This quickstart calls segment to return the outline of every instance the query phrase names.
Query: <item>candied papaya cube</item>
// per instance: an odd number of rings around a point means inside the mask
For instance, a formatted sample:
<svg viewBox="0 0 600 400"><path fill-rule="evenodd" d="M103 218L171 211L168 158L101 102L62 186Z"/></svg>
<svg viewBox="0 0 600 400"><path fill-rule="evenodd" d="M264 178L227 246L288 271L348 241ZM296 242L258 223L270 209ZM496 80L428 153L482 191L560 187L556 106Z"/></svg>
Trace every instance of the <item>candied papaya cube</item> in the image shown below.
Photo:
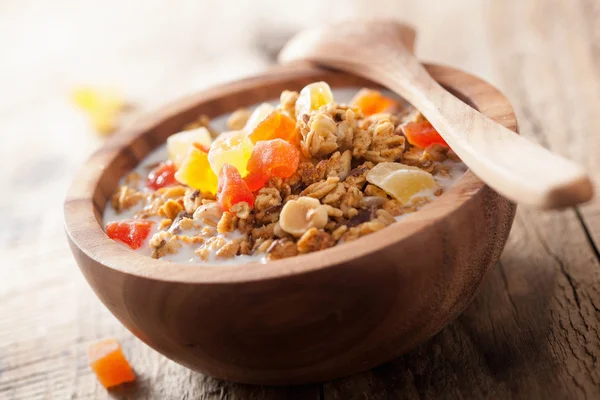
<svg viewBox="0 0 600 400"><path fill-rule="evenodd" d="M273 111L257 124L254 130L249 135L250 140L255 144L260 141L270 140L278 138L297 145L299 142L296 130L296 122L290 117L279 111Z"/></svg>
<svg viewBox="0 0 600 400"><path fill-rule="evenodd" d="M219 175L219 183L217 193L217 198L218 202L225 211L229 211L232 206L241 202L247 202L251 208L254 203L254 198L252 193L248 186L234 166L228 164L224 164Z"/></svg>
<svg viewBox="0 0 600 400"><path fill-rule="evenodd" d="M175 179L180 183L191 187L200 191L215 194L218 186L218 179L210 165L207 153L195 146L191 146L188 150L186 157L184 158L180 167L175 174Z"/></svg>
<svg viewBox="0 0 600 400"><path fill-rule="evenodd" d="M252 132L261 121L274 111L274 106L268 103L262 103L253 111L245 125L243 130L247 132Z"/></svg>
<svg viewBox="0 0 600 400"><path fill-rule="evenodd" d="M402 129L404 135L410 144L417 147L425 149L432 144L438 144L449 147L446 142L432 125L426 120L420 120L418 121L410 122L403 126Z"/></svg>
<svg viewBox="0 0 600 400"><path fill-rule="evenodd" d="M88 358L90 366L96 375L101 384L106 388L110 388L119 385L123 383L135 381L136 377L130 365L124 355L121 347L118 341L112 337L95 343L88 347Z"/></svg>
<svg viewBox="0 0 600 400"><path fill-rule="evenodd" d="M118 240L128 245L132 249L137 249L141 247L150 233L152 225L152 221L140 220L126 220L122 221L118 221L109 223L106 226L106 232L109 237L114 240Z"/></svg>
<svg viewBox="0 0 600 400"><path fill-rule="evenodd" d="M161 164L149 173L146 185L149 188L155 190L177 183L174 176L176 171L174 165L170 160Z"/></svg>
<svg viewBox="0 0 600 400"><path fill-rule="evenodd" d="M365 116L368 116L390 110L396 107L397 103L394 99L384 96L380 91L363 88L354 97L351 102L352 105L359 107Z"/></svg>
<svg viewBox="0 0 600 400"><path fill-rule="evenodd" d="M254 146L252 142L248 137L246 131L233 131L223 133L217 137L211 145L208 157L209 162L215 174L219 176L221 168L225 164L229 164L235 167L243 178L247 173L246 165L251 155Z"/></svg>
<svg viewBox="0 0 600 400"><path fill-rule="evenodd" d="M297 120L304 114L308 114L312 111L319 109L322 106L333 102L333 94L330 87L326 82L321 81L319 82L311 83L303 88L300 92L295 105L295 113Z"/></svg>
<svg viewBox="0 0 600 400"><path fill-rule="evenodd" d="M201 127L184 131L173 134L167 138L167 150L169 159L178 167L180 166L188 151L191 146L204 146L208 149L210 147L212 140L210 133L205 127Z"/></svg>
<svg viewBox="0 0 600 400"><path fill-rule="evenodd" d="M270 177L274 176L284 178L291 176L297 170L300 156L299 150L293 145L282 139L274 139L266 141L259 141L255 146L247 165L248 171L261 174Z"/></svg>
<svg viewBox="0 0 600 400"><path fill-rule="evenodd" d="M388 162L383 162L378 164L369 171L366 178L368 182L382 189L404 204L409 204L414 196L420 193L431 192L439 187L431 174L419 168L398 163Z"/></svg>

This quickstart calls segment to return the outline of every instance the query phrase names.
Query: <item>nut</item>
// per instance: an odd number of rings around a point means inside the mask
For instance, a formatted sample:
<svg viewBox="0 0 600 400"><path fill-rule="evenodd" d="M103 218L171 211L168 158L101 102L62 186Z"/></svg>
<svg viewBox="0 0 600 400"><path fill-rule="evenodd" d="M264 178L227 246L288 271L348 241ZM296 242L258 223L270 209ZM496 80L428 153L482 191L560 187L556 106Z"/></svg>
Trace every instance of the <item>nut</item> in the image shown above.
<svg viewBox="0 0 600 400"><path fill-rule="evenodd" d="M219 204L215 202L212 202L201 206L194 212L193 217L194 220L199 220L210 226L216 226L220 220L223 213L223 211Z"/></svg>
<svg viewBox="0 0 600 400"><path fill-rule="evenodd" d="M303 196L297 199L288 201L284 206L281 212L279 223L282 230L296 237L302 236L308 229L313 228L322 229L328 221L328 209L324 206L315 198Z"/></svg>

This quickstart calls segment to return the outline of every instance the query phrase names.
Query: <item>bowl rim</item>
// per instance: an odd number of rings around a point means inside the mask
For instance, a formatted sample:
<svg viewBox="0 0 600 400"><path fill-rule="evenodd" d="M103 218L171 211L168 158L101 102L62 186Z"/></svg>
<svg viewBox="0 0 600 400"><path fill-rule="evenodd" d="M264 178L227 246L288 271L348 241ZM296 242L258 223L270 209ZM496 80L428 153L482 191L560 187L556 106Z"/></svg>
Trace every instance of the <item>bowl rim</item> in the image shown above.
<svg viewBox="0 0 600 400"><path fill-rule="evenodd" d="M465 206L487 186L468 169L463 177L439 198L400 221L352 242L345 243L320 251L269 262L226 265L180 263L155 259L135 252L109 238L104 232L98 198L101 194L98 187L107 166L114 162L135 140L150 133L154 127L187 109L220 97L227 93L235 93L250 89L258 84L267 85L289 81L300 77L321 80L328 74L351 75L321 69L308 65L283 65L254 76L213 87L169 104L158 110L139 118L137 122L115 135L101 148L88 158L75 177L64 202L65 229L74 254L76 247L88 257L104 267L139 278L170 282L210 284L260 281L307 273L343 264L358 257L364 257L400 242L421 230L450 217L454 212ZM437 64L425 63L426 68L438 82L486 115L513 131L518 132L515 113L507 98L497 89L480 78L455 68ZM148 153L161 144L161 142L148 149ZM494 107L485 107L493 99Z"/></svg>

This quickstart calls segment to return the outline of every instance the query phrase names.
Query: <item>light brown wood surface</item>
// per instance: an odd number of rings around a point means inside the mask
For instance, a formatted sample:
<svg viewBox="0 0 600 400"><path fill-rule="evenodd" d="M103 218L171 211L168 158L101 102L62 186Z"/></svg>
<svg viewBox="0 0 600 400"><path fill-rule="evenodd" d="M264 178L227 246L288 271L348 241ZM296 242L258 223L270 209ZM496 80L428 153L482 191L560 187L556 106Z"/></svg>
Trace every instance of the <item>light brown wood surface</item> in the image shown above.
<svg viewBox="0 0 600 400"><path fill-rule="evenodd" d="M420 31L416 54L425 59L456 66L486 78L502 90L515 106L522 134L565 156L584 164L591 172L596 185L600 184L599 163L600 137L596 132L600 123L600 8L596 0L446 1L343 1L324 5L319 1L304 1L302 8L280 8L280 2L265 1L258 4L183 2L173 4L75 1L25 2L13 0L0 3L0 85L1 167L0 181L5 193L0 202L0 398L154 398L324 399L447 398L598 398L600 394L600 265L597 258L600 241L600 201L562 212L543 213L520 208L502 258L473 302L457 320L431 340L405 356L369 372L319 385L276 389L226 383L194 373L162 357L129 334L93 295L74 263L63 235L62 201L75 171L101 141L92 135L83 116L69 104L68 92L77 82L120 86L143 112L212 84L258 72L272 62L274 53L293 30L306 26L357 15L386 15L406 18ZM85 351L91 341L110 335L120 338L139 375L139 383L107 395L87 367Z"/></svg>
<svg viewBox="0 0 600 400"><path fill-rule="evenodd" d="M302 65L281 65L264 74L220 86L183 99L154 112L111 140L90 158L78 172L65 200L65 227L75 259L91 287L106 306L139 339L166 356L202 373L236 382L269 385L284 385L320 382L364 371L400 356L433 336L463 311L502 252L514 218L516 206L492 190L469 171L437 200L398 223L353 242L310 254L264 263L225 266L176 264L137 254L107 238L98 219L118 186L118 180L143 160L145 156L172 133L193 122L201 111L212 117L275 98L285 89L299 91L310 82L327 81L332 88L370 86L374 84L355 77ZM439 83L513 132L518 127L513 110L504 95L483 81L453 68L427 64L426 69Z"/></svg>

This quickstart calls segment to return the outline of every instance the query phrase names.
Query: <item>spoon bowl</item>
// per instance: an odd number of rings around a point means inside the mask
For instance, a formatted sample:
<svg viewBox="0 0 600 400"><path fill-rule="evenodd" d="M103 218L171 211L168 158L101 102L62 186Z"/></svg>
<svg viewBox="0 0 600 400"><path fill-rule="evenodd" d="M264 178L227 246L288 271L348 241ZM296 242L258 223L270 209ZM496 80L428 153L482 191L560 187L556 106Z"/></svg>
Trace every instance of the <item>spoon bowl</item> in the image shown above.
<svg viewBox="0 0 600 400"><path fill-rule="evenodd" d="M103 231L102 213L120 179L169 136L202 113L212 117L277 97L283 89L298 90L308 83L324 80L334 87L374 86L371 82L347 74L298 65L278 67L262 75L217 87L182 100L141 119L136 125L116 136L90 158L78 174L67 196L64 208L67 234L72 251L81 271L102 302L134 335L165 356L192 369L220 378L246 383L283 385L323 381L368 369L397 357L431 337L451 321L465 308L504 247L515 213L515 205L489 188L470 171L438 199L399 222L363 238L322 251L262 264L216 266L181 264L152 259L136 253L109 239ZM512 131L518 129L511 105L496 89L479 79L453 68L427 64L426 69L438 82L463 100Z"/></svg>

